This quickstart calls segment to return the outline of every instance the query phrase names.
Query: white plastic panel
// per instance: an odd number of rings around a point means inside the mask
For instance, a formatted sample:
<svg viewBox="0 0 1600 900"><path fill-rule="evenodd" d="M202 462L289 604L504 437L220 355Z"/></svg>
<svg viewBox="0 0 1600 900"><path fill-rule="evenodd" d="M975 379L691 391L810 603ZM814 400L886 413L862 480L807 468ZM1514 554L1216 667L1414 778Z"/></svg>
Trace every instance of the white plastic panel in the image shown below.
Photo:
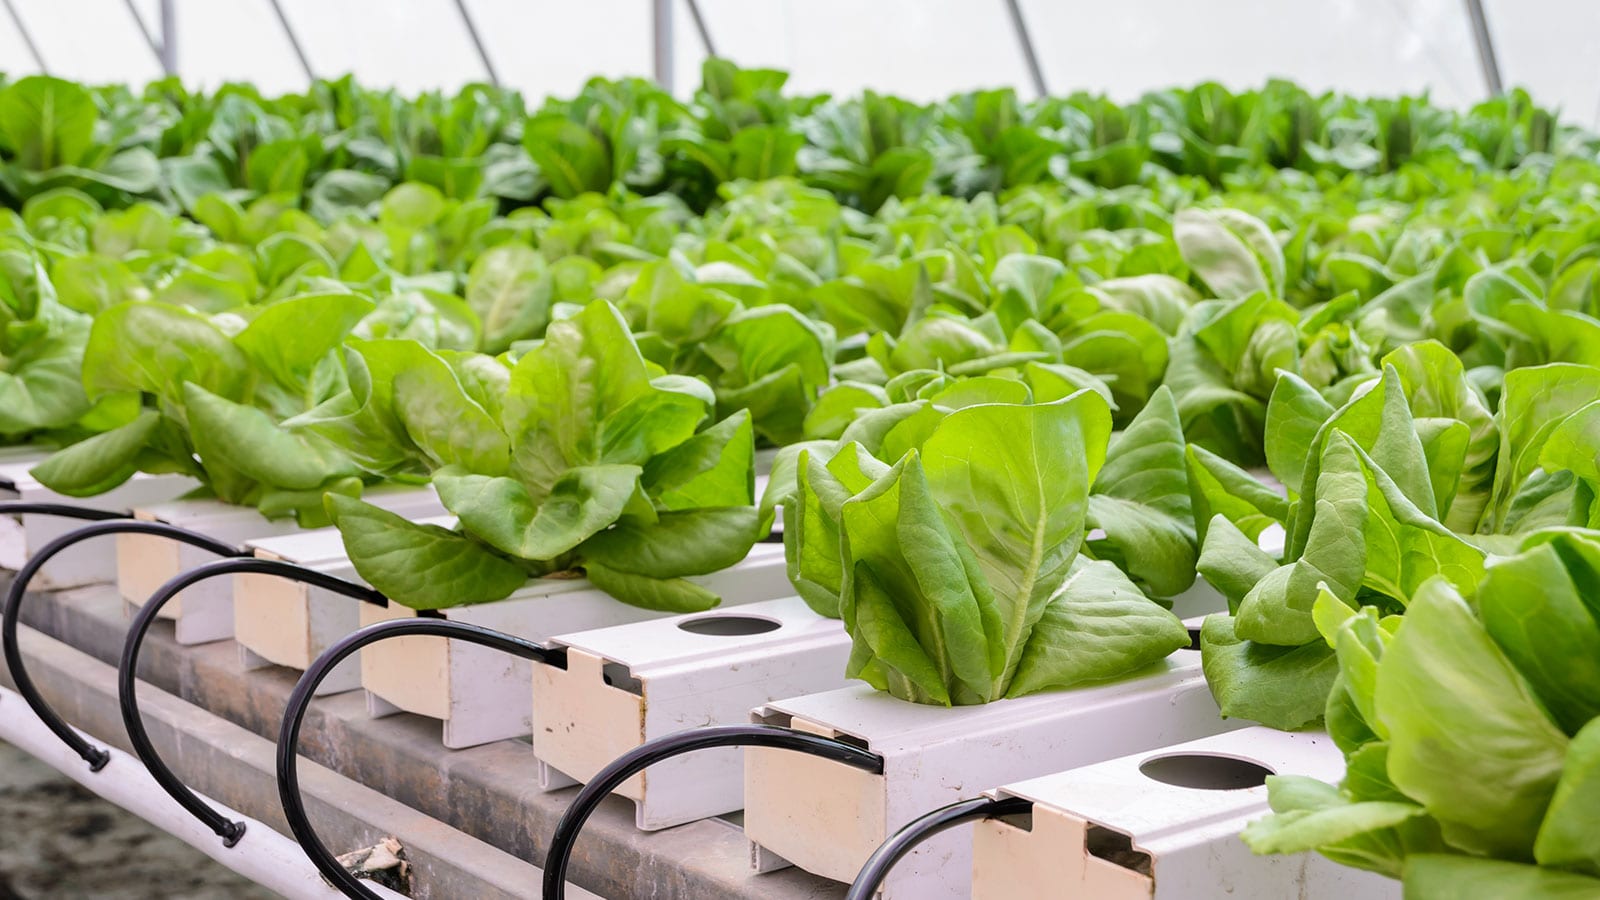
<svg viewBox="0 0 1600 900"><path fill-rule="evenodd" d="M468 6L503 84L524 91L533 106L544 96L572 96L591 77L651 76L652 21L647 0L586 0L582 3L532 2L525 0L468 0Z"/></svg>
<svg viewBox="0 0 1600 900"><path fill-rule="evenodd" d="M351 72L361 83L373 86L391 86L410 93L439 88L452 90L470 82L488 80L452 0L280 0L318 77L336 77ZM529 42L521 52L536 58L543 53L543 42Z"/></svg>
<svg viewBox="0 0 1600 900"><path fill-rule="evenodd" d="M1002 0L818 0L699 0L718 51L742 65L774 67L790 71L789 91L855 94L866 88L926 101L974 88L1027 85L1027 75ZM687 11L680 2L675 22L678 94L688 94L699 81L699 66L704 54ZM648 8L641 2L639 14L648 21Z"/></svg>
<svg viewBox="0 0 1600 900"><path fill-rule="evenodd" d="M1120 100L1132 99L1147 90L1214 80L1234 89L1258 86L1271 76L1290 78L1313 90L1332 89L1361 94L1393 95L1431 89L1435 101L1452 105L1471 104L1485 93L1462 0L1332 0L1322 3L1284 3L1277 0L1132 0L1114 4L1066 4L1034 0L1024 3L1049 86L1057 94L1080 88L1103 91Z"/></svg>
<svg viewBox="0 0 1600 900"><path fill-rule="evenodd" d="M1540 104L1561 106L1564 119L1591 127L1600 126L1600 5L1586 0L1484 0L1505 85L1525 87Z"/></svg>
<svg viewBox="0 0 1600 900"><path fill-rule="evenodd" d="M177 63L179 73L186 84L211 89L229 81L253 83L265 94L272 95L303 90L307 81L267 0L174 0L177 31Z"/></svg>

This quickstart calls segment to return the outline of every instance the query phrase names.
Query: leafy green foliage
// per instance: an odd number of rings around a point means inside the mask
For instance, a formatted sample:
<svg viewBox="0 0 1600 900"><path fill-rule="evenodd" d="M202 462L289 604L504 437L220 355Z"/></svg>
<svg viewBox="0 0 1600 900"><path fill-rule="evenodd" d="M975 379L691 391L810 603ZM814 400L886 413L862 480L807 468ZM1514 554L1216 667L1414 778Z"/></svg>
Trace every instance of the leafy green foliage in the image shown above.
<svg viewBox="0 0 1600 900"><path fill-rule="evenodd" d="M1338 788L1299 776L1268 778L1273 815L1248 826L1243 837L1258 853L1289 853L1316 849L1336 860L1403 879L1408 897L1579 897L1600 891L1600 847L1594 839L1600 740L1600 614L1592 591L1600 575L1600 545L1592 535L1564 534L1530 537L1517 555L1492 560L1468 601L1451 582L1437 576L1421 584L1403 619L1381 618L1376 608L1351 609L1325 591L1316 604L1321 635L1337 654L1339 677L1326 709L1330 731L1346 755L1348 773Z"/></svg>
<svg viewBox="0 0 1600 900"><path fill-rule="evenodd" d="M1167 470L1183 480L1182 442L1169 446L1177 419L1169 404L1166 428L1137 426L1117 442L1128 449L1104 494L1090 494L1104 468L1111 424L1106 401L1090 390L1040 404L984 403L957 409L925 404L883 434L878 451L911 442L892 467L878 460L860 442L848 441L827 461L818 446L799 452L794 493L785 501L786 543L792 578L805 599L822 613L840 615L855 641L848 673L902 698L925 703L970 704L1126 675L1188 643L1175 617L1151 601L1113 564L1079 556L1092 514L1127 544L1108 542L1122 550L1139 546L1170 482L1136 486L1135 468L1152 464L1149 454L1175 454ZM1141 520L1139 501L1148 493L1152 511ZM1179 552L1178 576L1193 571Z"/></svg>
<svg viewBox="0 0 1600 900"><path fill-rule="evenodd" d="M370 465L428 473L444 505L460 523L455 531L411 523L358 501L329 497L329 511L361 576L400 603L422 609L499 600L532 577L580 571L622 601L652 609L690 611L713 607L720 598L688 579L725 568L743 559L761 532L762 518L753 503L753 431L749 414L741 410L702 430L716 402L703 382L658 372L643 356L615 306L597 300L569 319L558 320L509 370L491 358L437 353L405 340L353 343L349 351L350 388L306 426Z"/></svg>

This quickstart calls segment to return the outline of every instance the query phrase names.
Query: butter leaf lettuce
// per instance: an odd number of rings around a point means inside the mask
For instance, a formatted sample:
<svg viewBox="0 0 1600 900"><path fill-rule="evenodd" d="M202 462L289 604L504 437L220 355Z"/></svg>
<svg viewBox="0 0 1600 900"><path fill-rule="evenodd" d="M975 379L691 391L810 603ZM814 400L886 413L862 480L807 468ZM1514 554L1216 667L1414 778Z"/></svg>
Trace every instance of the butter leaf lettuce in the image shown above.
<svg viewBox="0 0 1600 900"><path fill-rule="evenodd" d="M1594 447L1584 426L1600 383L1595 369L1564 362L1506 372L1495 412L1455 356L1434 342L1400 347L1385 358L1384 376L1362 385L1336 410L1294 374L1282 374L1269 408L1268 462L1292 488L1286 508L1266 503L1241 472L1191 451L1192 472L1212 480L1198 481L1210 518L1197 567L1229 600L1230 616L1208 620L1201 639L1207 676L1225 715L1246 717L1281 728L1304 728L1323 718L1319 697L1332 690L1332 650L1318 640L1317 597L1328 596L1352 609L1370 605L1388 614L1405 613L1423 584L1438 576L1467 594L1476 588L1493 556L1512 552L1531 536L1593 526ZM1281 560L1255 548L1253 539L1266 522L1286 528L1286 543Z"/></svg>
<svg viewBox="0 0 1600 900"><path fill-rule="evenodd" d="M352 345L352 390L311 427L359 449L360 458L378 461L365 436L377 433L401 450L391 462L397 469L426 472L457 523L454 529L412 523L351 498L329 496L328 508L359 574L394 600L418 610L503 600L530 577L581 573L625 603L682 613L714 607L720 598L689 578L721 570L743 559L759 535L764 519L753 504L754 432L749 414L741 410L702 430L716 403L711 390L701 381L662 373L645 360L617 309L597 300L569 319L558 320L510 369L487 357L431 352L410 342L366 342Z"/></svg>
<svg viewBox="0 0 1600 900"><path fill-rule="evenodd" d="M1600 788L1600 617L1593 593L1600 575L1600 543L1594 536L1569 533L1531 537L1518 555L1492 560L1475 590L1465 594L1441 577L1423 583L1402 621L1368 607L1356 612L1325 592L1316 603L1321 635L1337 651L1338 677L1326 711L1330 732L1346 756L1347 776L1337 788L1302 776L1268 778L1273 815L1248 826L1242 837L1259 853L1322 852L1334 860L1403 879L1407 896L1566 898L1600 894L1600 852L1595 816Z"/></svg>
<svg viewBox="0 0 1600 900"><path fill-rule="evenodd" d="M1084 390L1057 401L1035 404L982 403L949 411L923 404L900 421L911 428L921 415L932 425L891 467L850 441L826 460L822 444L800 451L796 491L786 502L786 540L796 587L818 611L840 615L854 642L848 673L905 700L946 705L966 705L1126 675L1188 644L1178 619L1150 599L1114 564L1080 555L1092 509L1091 488L1104 465L1110 434L1110 409L1099 394Z"/></svg>

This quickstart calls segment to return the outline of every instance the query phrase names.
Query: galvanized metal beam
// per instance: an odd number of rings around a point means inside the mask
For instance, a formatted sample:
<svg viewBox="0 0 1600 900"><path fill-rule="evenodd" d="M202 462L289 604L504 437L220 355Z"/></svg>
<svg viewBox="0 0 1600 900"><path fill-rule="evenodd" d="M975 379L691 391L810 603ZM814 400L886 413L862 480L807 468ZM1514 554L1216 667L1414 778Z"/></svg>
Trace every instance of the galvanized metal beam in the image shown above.
<svg viewBox="0 0 1600 900"><path fill-rule="evenodd" d="M708 26L699 5L698 0L685 0L707 56L714 57L718 55L715 48Z"/></svg>
<svg viewBox="0 0 1600 900"><path fill-rule="evenodd" d="M672 93L674 77L674 52L672 0L652 0L653 36L653 73L655 81L668 93Z"/></svg>
<svg viewBox="0 0 1600 900"><path fill-rule="evenodd" d="M1034 88L1040 97L1048 96L1048 92L1041 64L1035 50L1035 47L1020 4L1020 0L1005 0L1005 5Z"/></svg>
<svg viewBox="0 0 1600 900"><path fill-rule="evenodd" d="M178 75L178 49L177 24L174 0L160 0L159 9L160 13L161 45L160 52L163 71L170 76Z"/></svg>
<svg viewBox="0 0 1600 900"><path fill-rule="evenodd" d="M134 0L123 0L137 28L165 75L174 75L175 67L167 46L167 40L169 28L170 0L162 0L161 9L162 22L160 22L162 33L160 38L152 32L140 12Z"/></svg>
<svg viewBox="0 0 1600 900"><path fill-rule="evenodd" d="M279 0L268 0L293 51L308 81L315 81L316 78L308 57L293 27L281 5Z"/></svg>
<svg viewBox="0 0 1600 900"><path fill-rule="evenodd" d="M39 49L25 23L11 0L0 0L0 5L4 6L18 33L24 45L39 71L44 74L49 74L49 70Z"/></svg>
<svg viewBox="0 0 1600 900"><path fill-rule="evenodd" d="M497 87L501 87L501 81L490 57L472 16L466 5L466 0L453 0L459 15L491 84Z"/></svg>
<svg viewBox="0 0 1600 900"><path fill-rule="evenodd" d="M1478 58L1487 90L1492 98L1504 93L1504 86L1491 31L1482 0L1465 0L1466 7L1472 30Z"/></svg>

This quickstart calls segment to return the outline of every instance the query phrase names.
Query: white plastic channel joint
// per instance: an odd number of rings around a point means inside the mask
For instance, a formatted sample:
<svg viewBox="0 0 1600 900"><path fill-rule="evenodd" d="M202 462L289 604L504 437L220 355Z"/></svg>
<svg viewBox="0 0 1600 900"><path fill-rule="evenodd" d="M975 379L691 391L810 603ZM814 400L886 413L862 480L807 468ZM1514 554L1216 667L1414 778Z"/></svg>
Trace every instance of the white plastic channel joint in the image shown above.
<svg viewBox="0 0 1600 900"><path fill-rule="evenodd" d="M405 711L442 721L444 746L458 749L506 739L531 736L533 729L532 662L472 644L429 637L408 636L370 644L361 652L361 680L373 717ZM445 619L493 628L541 644L559 635L665 617L666 613L638 608L620 602L580 577L535 579L503 601L440 610ZM743 561L725 570L691 579L723 597L719 609L792 595L781 544L757 544ZM361 624L416 616L413 610L391 603L387 608L361 604Z"/></svg>
<svg viewBox="0 0 1600 900"><path fill-rule="evenodd" d="M247 670L273 665L304 671L327 648L360 627L360 601L306 583L258 573L243 573L233 576L234 633L242 664ZM350 562L337 528L325 528L248 541L245 546L258 557L288 562L355 583L364 583ZM319 697L360 689L359 663L347 661L331 671L316 691ZM448 525L454 521L450 516L439 515L412 519L418 523Z"/></svg>
<svg viewBox="0 0 1600 900"><path fill-rule="evenodd" d="M202 549L154 535L126 534L117 536L116 566L119 592L127 603L141 607L167 580L217 558ZM255 539L294 533L301 530L292 519L268 520L253 508L241 507L210 499L195 499L135 508L137 518L160 522L198 532L220 542L241 547ZM162 609L161 617L175 620L176 642L187 645L230 639L234 636L233 579L221 578L206 580L184 591ZM375 488L365 494L366 501L399 515L424 514L437 509L437 499L431 488Z"/></svg>
<svg viewBox="0 0 1600 900"><path fill-rule="evenodd" d="M948 708L910 703L862 686L768 704L752 713L755 720L849 740L884 758L884 772L879 776L813 757L781 750L751 748L746 751L745 828L752 845L752 865L761 872L791 864L829 879L851 882L872 852L897 830L924 813L1006 783L1240 727L1221 718L1200 670L1199 653L1180 649L1152 673L1111 684L1038 694L979 706ZM884 884L885 900L966 899L971 875L971 840L963 831L934 836L898 863Z"/></svg>
<svg viewBox="0 0 1600 900"><path fill-rule="evenodd" d="M1266 774L1296 774L1337 783L1344 771L1343 757L1325 733L1286 733L1257 726L1149 752L1144 752L987 791L992 797L1019 796L1034 803L1030 821L986 820L977 824L973 836L973 900L1221 900L1278 900L1289 896L1303 900L1399 900L1399 884L1378 875L1341 866L1319 855L1255 856L1238 837L1244 825L1268 813Z"/></svg>
<svg viewBox="0 0 1600 900"><path fill-rule="evenodd" d="M818 616L798 596L786 598L560 636L550 644L566 648L567 667L533 664L534 749L538 759L541 788L552 790L589 780L614 759L650 740L696 726L746 723L751 709L779 698L843 688L851 640L838 620ZM743 808L742 752L735 747L680 756L660 763L629 780L616 793L635 801L637 827L652 831L732 812Z"/></svg>
<svg viewBox="0 0 1600 900"><path fill-rule="evenodd" d="M29 470L49 454L42 452L31 454L16 452L0 458L0 500L40 503L59 503L105 510L126 510L140 505L170 501L197 486L193 480L182 476L136 474L120 487L91 498L73 498L49 490L32 477ZM71 548L54 557L40 570L33 585L34 589L59 590L113 581L117 573L114 557L99 545L101 538ZM38 515L0 518L0 569L16 570L48 543L88 524L81 520Z"/></svg>

